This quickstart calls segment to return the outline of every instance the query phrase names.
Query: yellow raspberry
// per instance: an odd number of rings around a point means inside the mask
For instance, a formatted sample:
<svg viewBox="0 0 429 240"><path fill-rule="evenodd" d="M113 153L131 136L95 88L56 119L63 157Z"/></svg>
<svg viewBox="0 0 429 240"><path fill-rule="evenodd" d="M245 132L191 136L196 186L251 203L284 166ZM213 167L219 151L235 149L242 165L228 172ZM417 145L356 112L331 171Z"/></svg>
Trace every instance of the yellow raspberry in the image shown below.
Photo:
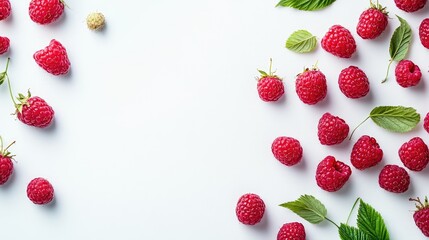
<svg viewBox="0 0 429 240"><path fill-rule="evenodd" d="M105 24L105 18L103 14L99 12L93 12L95 13L90 13L87 17L86 22L87 20L87 25L90 30L99 30L103 28Z"/></svg>

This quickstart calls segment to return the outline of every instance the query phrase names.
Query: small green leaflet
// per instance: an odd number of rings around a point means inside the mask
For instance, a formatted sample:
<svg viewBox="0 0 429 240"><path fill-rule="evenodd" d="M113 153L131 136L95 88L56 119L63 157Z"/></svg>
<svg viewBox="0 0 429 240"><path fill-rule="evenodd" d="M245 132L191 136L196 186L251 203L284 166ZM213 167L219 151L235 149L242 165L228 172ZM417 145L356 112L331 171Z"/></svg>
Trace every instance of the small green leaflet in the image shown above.
<svg viewBox="0 0 429 240"><path fill-rule="evenodd" d="M336 1L334 0L280 0L280 2L275 6L278 7L280 6L285 7L291 7L300 10L309 11L313 11L322 9L330 5Z"/></svg>
<svg viewBox="0 0 429 240"><path fill-rule="evenodd" d="M359 229L345 224L341 224L338 230L340 237L341 240L372 240L369 236ZM375 238L375 239L379 240L376 238Z"/></svg>
<svg viewBox="0 0 429 240"><path fill-rule="evenodd" d="M374 108L370 113L368 117L354 129L350 137L350 140L355 130L370 118L379 126L389 131L401 133L408 132L415 128L420 121L420 114L416 112L414 108L409 107L397 106L380 106Z"/></svg>
<svg viewBox="0 0 429 240"><path fill-rule="evenodd" d="M395 61L397 62L404 59L409 49L410 44L412 36L412 31L410 26L407 22L407 21L400 17L396 15L399 20L401 24L394 32L391 39L390 43L389 52L391 58L389 63L387 72L386 77L382 82L383 82L387 81L388 75L392 62Z"/></svg>
<svg viewBox="0 0 429 240"><path fill-rule="evenodd" d="M372 207L368 204L360 200L360 206L358 212L357 224L359 229L366 234L372 238L370 239L385 240L389 240L389 234L386 227L383 219L381 215Z"/></svg>
<svg viewBox="0 0 429 240"><path fill-rule="evenodd" d="M309 222L315 224L319 223L326 219L327 211L324 205L318 200L314 197L309 195L302 195L298 200L291 202L287 202L280 205L281 206L289 209L295 213Z"/></svg>
<svg viewBox="0 0 429 240"><path fill-rule="evenodd" d="M316 37L306 30L298 30L291 34L289 38L287 39L286 44L286 48L292 51L299 53L307 53L312 51L316 48L317 42L317 41Z"/></svg>

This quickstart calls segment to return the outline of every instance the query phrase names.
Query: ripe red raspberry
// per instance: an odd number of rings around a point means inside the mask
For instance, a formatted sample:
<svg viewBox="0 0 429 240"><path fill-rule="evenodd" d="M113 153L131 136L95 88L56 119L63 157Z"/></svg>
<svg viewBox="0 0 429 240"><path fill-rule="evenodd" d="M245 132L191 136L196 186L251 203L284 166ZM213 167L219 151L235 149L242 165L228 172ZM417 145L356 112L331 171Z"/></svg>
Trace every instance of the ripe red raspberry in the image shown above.
<svg viewBox="0 0 429 240"><path fill-rule="evenodd" d="M420 40L422 44L424 47L429 49L429 18L425 18L421 23L419 27L419 34Z"/></svg>
<svg viewBox="0 0 429 240"><path fill-rule="evenodd" d="M68 58L67 52L64 46L59 42L53 38L48 46L34 53L33 57L38 65L48 72L54 75L60 75L67 74L70 68L70 62Z"/></svg>
<svg viewBox="0 0 429 240"><path fill-rule="evenodd" d="M258 79L257 88L259 96L262 100L267 102L276 101L280 99L284 94L284 86L282 80L272 72L272 59L270 59L270 64L269 73L264 72L266 71L258 70L262 76Z"/></svg>
<svg viewBox="0 0 429 240"><path fill-rule="evenodd" d="M49 127L54 117L54 111L51 106L48 105L45 100L41 98L36 96L32 97L29 91L27 96L20 94L18 99L20 103L16 105L17 111L17 116L19 120L25 124L36 127L43 128Z"/></svg>
<svg viewBox="0 0 429 240"><path fill-rule="evenodd" d="M429 113L427 113L424 119L424 128L429 134Z"/></svg>
<svg viewBox="0 0 429 240"><path fill-rule="evenodd" d="M10 42L9 38L5 37L0 37L0 54L4 54L5 53L9 50Z"/></svg>
<svg viewBox="0 0 429 240"><path fill-rule="evenodd" d="M349 131L349 127L345 121L337 116L334 116L329 113L325 113L320 119L318 125L318 136L319 140L322 145L332 145L339 144L343 142L345 138L347 138Z"/></svg>
<svg viewBox="0 0 429 240"><path fill-rule="evenodd" d="M3 141L1 137L0 138L0 185L2 185L6 183L9 179L13 172L13 164L12 160L13 156L8 150L10 146L14 144L16 142L13 142L5 148L3 150Z"/></svg>
<svg viewBox="0 0 429 240"><path fill-rule="evenodd" d="M371 7L363 12L360 16L357 27L357 31L358 35L364 39L374 39L381 35L382 32L386 29L388 22L388 14L385 7L383 7L379 4L373 4L371 0Z"/></svg>
<svg viewBox="0 0 429 240"><path fill-rule="evenodd" d="M279 231L277 236L277 240L305 240L306 238L305 228L304 228L303 224L296 222L290 222L292 223L287 223L282 226Z"/></svg>
<svg viewBox="0 0 429 240"><path fill-rule="evenodd" d="M50 203L53 199L54 195L54 191L53 187L49 181L41 177L31 180L27 187L27 195L30 200L35 204L43 205L44 204Z"/></svg>
<svg viewBox="0 0 429 240"><path fill-rule="evenodd" d="M265 205L263 201L258 195L251 193L247 193L240 197L237 203L236 210L236 215L239 221L244 224L249 225L254 225L260 222L264 214L265 210Z"/></svg>
<svg viewBox="0 0 429 240"><path fill-rule="evenodd" d="M352 172L350 167L344 163L336 160L333 156L328 156L321 161L318 165L316 172L316 181L318 186L322 189L329 192L333 192L337 191L342 188L349 178Z"/></svg>
<svg viewBox="0 0 429 240"><path fill-rule="evenodd" d="M386 165L381 171L379 175L379 183L380 187L390 192L395 193L402 193L407 191L409 187L410 183L410 178L408 172L403 168L396 165Z"/></svg>
<svg viewBox="0 0 429 240"><path fill-rule="evenodd" d="M332 54L339 57L344 58L349 58L355 53L356 49L356 43L352 35L349 30L339 25L333 25L329 30L322 39L321 44L323 49Z"/></svg>
<svg viewBox="0 0 429 240"><path fill-rule="evenodd" d="M382 160L383 156L383 152L375 138L365 135L358 139L358 141L354 145L351 154L351 162L354 167L360 170L363 170L374 166L378 164Z"/></svg>
<svg viewBox="0 0 429 240"><path fill-rule="evenodd" d="M417 209L414 213L413 215L413 219L414 219L416 225L426 237L429 237L429 202L427 197L425 197L425 199L424 203L421 202L419 198L415 199L410 198L409 200L412 201L416 201L417 203L416 205Z"/></svg>
<svg viewBox="0 0 429 240"><path fill-rule="evenodd" d="M313 105L321 101L326 97L327 93L327 84L325 75L319 70L315 68L311 70L307 69L302 73L297 76L296 83L296 92L301 101L306 104Z"/></svg>
<svg viewBox="0 0 429 240"><path fill-rule="evenodd" d="M287 166L292 166L300 162L302 158L303 152L303 150L301 146L299 141L291 137L279 137L274 140L274 141L271 148L275 158L283 164Z"/></svg>
<svg viewBox="0 0 429 240"><path fill-rule="evenodd" d="M419 137L415 137L408 142L404 143L400 148L398 152L400 158L404 165L409 169L413 171L422 171L426 167L429 162L429 151L428 147L423 140Z"/></svg>
<svg viewBox="0 0 429 240"><path fill-rule="evenodd" d="M6 19L10 16L11 12L11 5L9 0L0 0L0 21Z"/></svg>
<svg viewBox="0 0 429 240"><path fill-rule="evenodd" d="M370 84L366 75L362 70L355 66L351 66L344 69L340 73L338 81L339 87L341 91L346 97L355 99L363 97L367 95L370 89Z"/></svg>
<svg viewBox="0 0 429 240"><path fill-rule="evenodd" d="M424 7L427 1L428 0L395 0L395 3L398 8L406 12L414 12Z"/></svg>
<svg viewBox="0 0 429 240"><path fill-rule="evenodd" d="M30 17L35 23L44 24L48 24L53 22L56 20L63 14L65 5L63 0L31 0L30 4L29 5L29 13Z"/></svg>
<svg viewBox="0 0 429 240"><path fill-rule="evenodd" d="M401 60L396 67L395 72L396 79L399 85L405 88L416 86L420 81L421 80L422 74L419 67L409 60Z"/></svg>

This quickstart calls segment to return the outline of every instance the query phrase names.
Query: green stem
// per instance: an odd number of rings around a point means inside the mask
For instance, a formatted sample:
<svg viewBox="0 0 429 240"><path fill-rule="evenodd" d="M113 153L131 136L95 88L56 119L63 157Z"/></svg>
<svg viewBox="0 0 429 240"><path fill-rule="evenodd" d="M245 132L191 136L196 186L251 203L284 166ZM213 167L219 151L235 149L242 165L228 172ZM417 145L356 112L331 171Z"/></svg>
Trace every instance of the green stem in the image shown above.
<svg viewBox="0 0 429 240"><path fill-rule="evenodd" d="M10 60L10 58L8 58L7 61L5 72L5 74L8 84L9 93L12 100L14 104L15 108L17 108L17 104L13 96L13 94L10 81L9 77L7 72Z"/></svg>
<svg viewBox="0 0 429 240"><path fill-rule="evenodd" d="M270 62L269 71L269 76L273 75L272 74L272 58L270 58Z"/></svg>
<svg viewBox="0 0 429 240"><path fill-rule="evenodd" d="M325 218L326 220L333 224L338 228L340 227L334 222L330 219L326 217Z"/></svg>
<svg viewBox="0 0 429 240"><path fill-rule="evenodd" d="M348 216L346 223L347 226L348 224L348 223L350 219L351 215L357 204L360 199L361 198L357 198Z"/></svg>
<svg viewBox="0 0 429 240"><path fill-rule="evenodd" d="M386 75L385 79L381 82L384 83L387 81L387 80L390 70L391 65L393 61L393 59L391 59L389 63Z"/></svg>
<svg viewBox="0 0 429 240"><path fill-rule="evenodd" d="M368 116L365 120L360 123L357 127L355 127L351 134L349 138L349 140L351 140L354 133L360 126L368 120L371 116Z"/></svg>
<svg viewBox="0 0 429 240"><path fill-rule="evenodd" d="M16 141L14 141L8 145L4 150L4 152L8 152L7 151L12 145L16 143Z"/></svg>
<svg viewBox="0 0 429 240"><path fill-rule="evenodd" d="M1 136L0 137L0 152L3 152L3 140Z"/></svg>

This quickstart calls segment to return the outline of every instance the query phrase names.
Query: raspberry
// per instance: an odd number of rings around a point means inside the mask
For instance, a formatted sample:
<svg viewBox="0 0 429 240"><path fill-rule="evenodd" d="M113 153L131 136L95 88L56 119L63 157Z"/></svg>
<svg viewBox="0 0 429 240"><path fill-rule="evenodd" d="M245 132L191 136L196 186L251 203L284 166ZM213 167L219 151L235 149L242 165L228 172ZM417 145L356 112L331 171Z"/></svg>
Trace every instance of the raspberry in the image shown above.
<svg viewBox="0 0 429 240"><path fill-rule="evenodd" d="M5 37L0 37L0 54L4 54L5 53L9 50L10 42L9 38Z"/></svg>
<svg viewBox="0 0 429 240"><path fill-rule="evenodd" d="M30 4L29 5L29 13L30 17L35 23L44 24L48 24L53 22L56 20L63 14L64 10L64 5L65 7L63 0L31 0Z"/></svg>
<svg viewBox="0 0 429 240"><path fill-rule="evenodd" d="M322 189L329 192L333 192L337 191L342 188L349 178L352 172L350 167L344 163L340 161L336 161L336 159L332 156L328 156L321 161L318 165L316 172L316 181L318 186Z"/></svg>
<svg viewBox="0 0 429 240"><path fill-rule="evenodd" d="M279 231L277 236L277 240L305 240L306 238L305 228L304 228L303 224L296 222L290 222L292 223L287 223L282 226Z"/></svg>
<svg viewBox="0 0 429 240"><path fill-rule="evenodd" d="M429 49L429 18L425 18L421 23L419 27L419 34L420 40L422 44L424 47Z"/></svg>
<svg viewBox="0 0 429 240"><path fill-rule="evenodd" d="M49 203L53 200L54 194L54 190L52 186L48 180L39 177L32 180L30 182L27 187L27 195L30 200L35 204L41 205Z"/></svg>
<svg viewBox="0 0 429 240"><path fill-rule="evenodd" d="M339 25L333 25L329 30L322 39L321 44L323 49L332 54L339 57L344 58L349 58L355 53L356 49L356 43L352 35L349 30Z"/></svg>
<svg viewBox="0 0 429 240"><path fill-rule="evenodd" d="M348 135L349 131L349 127L345 121L337 116L334 116L329 113L325 113L320 119L318 125L318 136L319 140L322 145L332 145L339 144L344 141L344 140Z"/></svg>
<svg viewBox="0 0 429 240"><path fill-rule="evenodd" d="M375 138L365 135L358 139L358 141L354 145L351 154L351 162L354 167L360 170L363 170L374 166L378 164L382 160L383 156L383 152Z"/></svg>
<svg viewBox="0 0 429 240"><path fill-rule="evenodd" d="M11 5L9 0L0 0L0 21L3 20L7 19L10 15L11 13Z"/></svg>
<svg viewBox="0 0 429 240"><path fill-rule="evenodd" d="M276 101L280 99L284 94L284 86L282 80L272 72L272 59L270 59L270 64L269 71L268 73L264 72L266 71L258 70L262 76L258 79L257 88L259 96L262 100L267 102Z"/></svg>
<svg viewBox="0 0 429 240"><path fill-rule="evenodd" d="M403 168L396 165L386 165L381 171L379 175L379 186L387 191L394 193L402 193L407 191L409 187L410 183L410 178L408 172Z"/></svg>
<svg viewBox="0 0 429 240"><path fill-rule="evenodd" d="M409 60L401 60L396 67L395 72L396 79L399 85L405 88L416 86L420 81L421 80L422 74L419 67Z"/></svg>
<svg viewBox="0 0 429 240"><path fill-rule="evenodd" d="M427 1L428 0L395 0L395 3L398 8L406 12L414 12L424 7Z"/></svg>
<svg viewBox="0 0 429 240"><path fill-rule="evenodd" d="M264 214L265 210L265 205L263 201L258 195L251 193L247 193L240 197L237 203L236 210L236 214L239 221L244 224L249 225L254 225L260 222Z"/></svg>
<svg viewBox="0 0 429 240"><path fill-rule="evenodd" d="M0 185L2 185L6 183L9 179L13 172L13 166L12 157L13 157L9 151L8 152L9 147L15 143L16 142L13 142L3 149L3 141L1 137L0 138Z"/></svg>
<svg viewBox="0 0 429 240"><path fill-rule="evenodd" d="M366 75L362 70L355 66L351 66L344 69L340 73L338 81L339 87L341 91L346 97L355 99L363 97L367 95L370 89L370 84Z"/></svg>
<svg viewBox="0 0 429 240"><path fill-rule="evenodd" d="M61 43L54 39L53 39L48 46L34 53L33 57L38 65L48 72L54 75L62 75L68 73L70 66L70 62L68 58L67 52Z"/></svg>
<svg viewBox="0 0 429 240"><path fill-rule="evenodd" d="M303 150L301 146L299 141L291 137L279 137L274 140L274 141L271 148L275 158L283 164L287 166L292 166L300 162L302 158Z"/></svg>
<svg viewBox="0 0 429 240"><path fill-rule="evenodd" d="M426 167L429 162L429 151L428 147L423 140L419 137L415 137L401 146L398 152L400 158L404 165L409 169L413 171L422 171Z"/></svg>
<svg viewBox="0 0 429 240"><path fill-rule="evenodd" d="M302 73L297 76L296 83L296 92L301 101L306 104L313 105L321 101L326 97L327 93L327 84L325 75L318 69L315 68L311 70L307 69Z"/></svg>
<svg viewBox="0 0 429 240"><path fill-rule="evenodd" d="M100 30L104 27L105 23L105 18L103 14L98 12L94 12L96 13L90 13L87 17L86 22L87 20L87 27L91 30Z"/></svg>
<svg viewBox="0 0 429 240"><path fill-rule="evenodd" d="M19 120L25 124L36 127L43 128L49 127L54 117L54 111L51 106L48 105L45 100L41 98L36 96L31 98L31 92L28 92L28 97L21 94L18 98L21 104L17 104L17 116Z"/></svg>
<svg viewBox="0 0 429 240"><path fill-rule="evenodd" d="M424 119L424 128L429 134L429 113L427 113Z"/></svg>
<svg viewBox="0 0 429 240"><path fill-rule="evenodd" d="M414 220L416 225L426 237L429 237L429 202L427 197L425 197L425 199L424 203L421 202L419 198L415 199L410 198L410 201L415 201L417 202L416 207L418 209L414 212L413 217Z"/></svg>
<svg viewBox="0 0 429 240"><path fill-rule="evenodd" d="M371 0L371 7L363 12L360 16L357 27L357 32L360 37L364 39L374 39L381 35L382 32L386 29L388 22L388 15L385 7L383 7L379 4L373 4Z"/></svg>

